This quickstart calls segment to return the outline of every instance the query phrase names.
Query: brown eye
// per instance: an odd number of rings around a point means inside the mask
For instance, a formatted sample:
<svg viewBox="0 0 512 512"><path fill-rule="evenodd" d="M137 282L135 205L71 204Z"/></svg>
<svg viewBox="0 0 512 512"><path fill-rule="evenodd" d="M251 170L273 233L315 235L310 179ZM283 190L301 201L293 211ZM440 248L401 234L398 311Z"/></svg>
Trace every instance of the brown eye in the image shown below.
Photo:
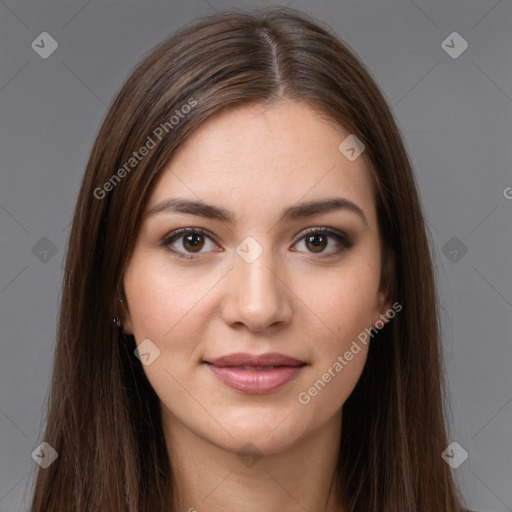
<svg viewBox="0 0 512 512"><path fill-rule="evenodd" d="M336 229L328 227L318 228L308 228L296 241L296 244L303 243L305 247L305 252L311 254L316 254L320 257L330 257L338 255L344 251L353 247L354 243L345 233Z"/></svg>
<svg viewBox="0 0 512 512"><path fill-rule="evenodd" d="M209 235L200 228L183 228L173 232L162 239L160 245L180 257L191 259L199 256L203 252L209 252L203 250L206 246L206 249L213 249L215 246L211 236ZM208 243L212 246L207 248ZM181 244L179 241L181 238Z"/></svg>
<svg viewBox="0 0 512 512"><path fill-rule="evenodd" d="M182 244L185 249L191 252L199 252L204 245L204 236L201 234L193 233L182 237L183 239Z"/></svg>
<svg viewBox="0 0 512 512"><path fill-rule="evenodd" d="M313 252L321 252L326 248L327 244L328 237L322 234L315 234L311 235L308 235L305 239L306 246Z"/></svg>

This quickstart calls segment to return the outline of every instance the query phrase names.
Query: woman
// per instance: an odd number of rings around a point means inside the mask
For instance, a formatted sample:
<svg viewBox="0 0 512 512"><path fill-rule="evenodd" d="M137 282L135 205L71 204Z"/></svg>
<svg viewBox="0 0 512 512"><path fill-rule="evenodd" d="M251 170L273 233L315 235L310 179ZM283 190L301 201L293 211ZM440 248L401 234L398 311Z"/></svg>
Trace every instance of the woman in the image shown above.
<svg viewBox="0 0 512 512"><path fill-rule="evenodd" d="M44 439L59 455L37 478L31 512L75 511L258 510L459 512L464 504L441 453L448 447L443 408L443 379L435 288L426 230L412 170L396 124L374 80L344 44L310 18L294 10L278 8L257 15L233 11L203 19L177 33L152 51L123 86L106 116L91 155L79 195L69 242L52 387Z"/></svg>

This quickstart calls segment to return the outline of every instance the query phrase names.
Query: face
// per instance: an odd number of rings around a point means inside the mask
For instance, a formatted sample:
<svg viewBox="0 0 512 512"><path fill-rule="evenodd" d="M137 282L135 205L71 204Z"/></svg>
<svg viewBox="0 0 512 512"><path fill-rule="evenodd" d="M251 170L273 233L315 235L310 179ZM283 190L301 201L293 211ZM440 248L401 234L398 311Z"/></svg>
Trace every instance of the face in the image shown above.
<svg viewBox="0 0 512 512"><path fill-rule="evenodd" d="M143 222L123 279L127 303L123 318L124 330L133 335L147 364L142 367L161 402L164 425L183 429L234 453L249 441L263 453L275 454L316 433L340 415L341 408L362 374L370 341L363 343L361 334L375 323L390 306L380 285L381 255L373 184L362 156L350 162L337 147L350 134L303 104L286 100L272 106L243 107L212 117L183 144L159 178L149 198ZM341 200L329 208L302 206L334 199ZM211 364L216 358L244 353L249 359L230 358ZM186 201L211 205L198 208Z"/></svg>

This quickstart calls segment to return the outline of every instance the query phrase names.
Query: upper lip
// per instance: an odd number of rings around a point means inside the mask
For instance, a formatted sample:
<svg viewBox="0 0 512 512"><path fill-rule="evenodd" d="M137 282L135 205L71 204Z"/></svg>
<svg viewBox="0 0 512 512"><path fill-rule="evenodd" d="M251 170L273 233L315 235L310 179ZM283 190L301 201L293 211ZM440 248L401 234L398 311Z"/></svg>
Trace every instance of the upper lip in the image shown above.
<svg viewBox="0 0 512 512"><path fill-rule="evenodd" d="M279 353L269 353L258 355L254 355L247 353L234 353L214 359L203 361L218 367L237 366L295 366L300 366L306 364L302 361L296 359Z"/></svg>

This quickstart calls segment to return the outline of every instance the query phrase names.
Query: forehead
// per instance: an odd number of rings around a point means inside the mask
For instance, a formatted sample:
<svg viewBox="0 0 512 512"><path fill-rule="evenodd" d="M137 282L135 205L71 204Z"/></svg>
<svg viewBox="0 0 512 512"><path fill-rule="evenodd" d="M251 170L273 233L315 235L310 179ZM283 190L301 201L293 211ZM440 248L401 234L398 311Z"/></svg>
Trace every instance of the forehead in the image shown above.
<svg viewBox="0 0 512 512"><path fill-rule="evenodd" d="M285 100L271 106L260 105L244 106L224 111L207 120L181 146L163 171L151 193L147 209L170 197L180 197L222 205L235 212L238 219L249 215L256 207L260 214L264 211L281 211L283 207L299 202L332 197L343 197L359 205L367 217L370 225L375 225L374 185L366 161L362 156L351 162L337 147L350 133L336 123L328 120L306 104Z"/></svg>

